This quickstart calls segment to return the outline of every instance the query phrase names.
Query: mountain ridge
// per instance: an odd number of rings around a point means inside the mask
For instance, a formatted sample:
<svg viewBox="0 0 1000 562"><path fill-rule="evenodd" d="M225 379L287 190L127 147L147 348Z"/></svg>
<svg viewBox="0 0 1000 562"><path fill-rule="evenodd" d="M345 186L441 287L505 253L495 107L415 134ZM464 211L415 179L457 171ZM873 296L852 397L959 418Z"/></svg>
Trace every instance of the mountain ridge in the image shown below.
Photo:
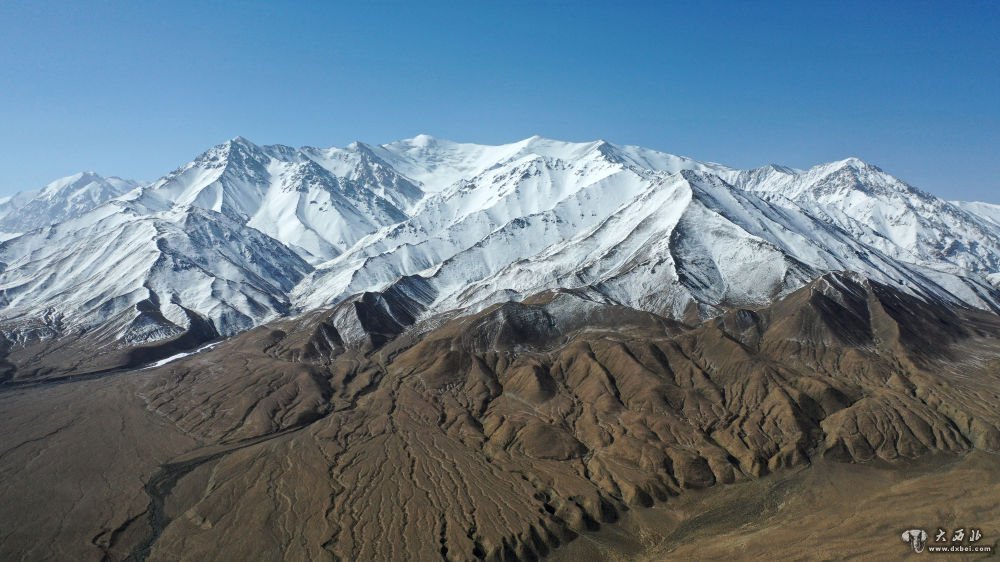
<svg viewBox="0 0 1000 562"><path fill-rule="evenodd" d="M133 308L126 317L176 319L148 328L151 340L185 329L189 313L209 319L218 334L231 334L282 316L331 307L363 293L379 293L418 279L424 296L413 312L422 317L455 310L467 313L548 290L591 290L624 305L677 318L715 316L734 306L764 305L828 271L853 271L915 295L990 310L1000 310L1000 226L988 206L944 202L854 157L802 170L773 165L747 171L605 140L572 143L535 136L505 145L478 145L420 136L375 146L356 141L344 148L259 146L240 136L214 146L158 180L147 184L100 182L83 174L62 184L86 183L72 194L90 194L69 213L46 207L51 222L0 243L0 328L12 342L24 340L20 331L41 325L51 337L94 330L148 299L156 315ZM185 242L169 246L171 268L161 269L163 231ZM105 288L83 300L73 294L89 284ZM182 233L193 219L204 232L193 239ZM196 284L182 271L191 265L204 277ZM74 252L102 257L67 261ZM115 254L150 257L133 262ZM49 192L67 191L55 183ZM249 247L237 239L256 240Z"/></svg>

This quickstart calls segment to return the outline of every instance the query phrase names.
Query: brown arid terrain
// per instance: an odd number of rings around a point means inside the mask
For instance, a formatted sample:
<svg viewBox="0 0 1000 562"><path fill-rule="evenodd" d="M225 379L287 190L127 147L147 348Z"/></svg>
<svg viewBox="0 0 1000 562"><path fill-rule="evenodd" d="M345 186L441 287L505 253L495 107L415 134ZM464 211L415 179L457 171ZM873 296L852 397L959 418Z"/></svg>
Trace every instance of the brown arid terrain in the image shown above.
<svg viewBox="0 0 1000 562"><path fill-rule="evenodd" d="M8 378L0 390L0 560L414 560L443 561L786 559L905 559L915 555L900 536L906 529L981 528L981 545L998 545L1000 520L1000 315L918 298L850 274L828 274L762 310L732 309L719 318L685 324L633 309L591 301L584 292L556 291L466 316L433 319L410 325L393 295L368 294L327 310L253 329L199 353L150 369L132 370L127 353L93 373L19 366L20 357L8 357ZM79 343L69 358L48 357L48 365L85 365Z"/></svg>
<svg viewBox="0 0 1000 562"><path fill-rule="evenodd" d="M648 562L667 560L903 560L918 556L900 538L898 528L924 528L931 536L927 543L932 545L937 529L980 528L993 530L1000 527L1000 509L995 499L1000 496L1000 483L996 456L975 452L959 457L937 456L914 462L907 466L835 463L820 461L809 467L729 486L690 492L651 510L631 510L619 524L585 535L553 553L552 561L598 560ZM943 559L968 560L994 559L990 556L950 554ZM998 548L996 535L975 543Z"/></svg>

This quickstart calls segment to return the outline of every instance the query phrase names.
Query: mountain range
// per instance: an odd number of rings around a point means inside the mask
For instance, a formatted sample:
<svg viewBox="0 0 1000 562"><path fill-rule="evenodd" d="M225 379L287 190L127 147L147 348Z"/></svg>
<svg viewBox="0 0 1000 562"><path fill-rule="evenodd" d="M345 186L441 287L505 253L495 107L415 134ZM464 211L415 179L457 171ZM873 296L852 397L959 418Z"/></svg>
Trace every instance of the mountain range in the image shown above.
<svg viewBox="0 0 1000 562"><path fill-rule="evenodd" d="M261 146L237 136L153 182L141 183L84 172L0 202L0 560L302 560L537 561L705 559L896 559L913 554L905 530L976 524L996 553L1000 514L1000 409L1000 205L944 201L854 157L801 170L775 165L746 170L603 141L572 143L536 137L500 146L456 143L423 135L394 143L330 148Z"/></svg>
<svg viewBox="0 0 1000 562"><path fill-rule="evenodd" d="M406 304L405 324L435 316L465 314L551 289L583 291L595 299L689 321L703 320L734 306L762 306L801 287L826 272L850 270L918 297L1000 311L1000 210L986 203L951 203L920 190L855 157L802 170L773 165L747 171L606 141L571 143L536 137L498 146L459 143L422 136L377 146L357 142L343 148L259 146L240 136L212 148L156 181L143 184L87 172L58 180L36 192L19 193L0 202L0 298L0 329L9 351L35 357L53 341L79 340L88 348L115 350L185 338L184 343L231 335L271 320L327 307L364 295L392 293Z"/></svg>

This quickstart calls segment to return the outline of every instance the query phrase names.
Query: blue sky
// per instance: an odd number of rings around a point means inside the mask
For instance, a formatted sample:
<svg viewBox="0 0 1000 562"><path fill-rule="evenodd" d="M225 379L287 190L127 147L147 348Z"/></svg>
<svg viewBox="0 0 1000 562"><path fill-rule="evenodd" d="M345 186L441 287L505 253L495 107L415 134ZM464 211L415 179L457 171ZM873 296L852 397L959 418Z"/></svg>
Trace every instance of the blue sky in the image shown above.
<svg viewBox="0 0 1000 562"><path fill-rule="evenodd" d="M510 142L535 134L567 140L608 139L746 168L773 162L800 167L853 155L868 160L916 185L945 197L1000 201L1000 3L996 2L650 2L399 2L33 2L3 0L0 13L0 194L36 187L84 168L106 174L153 180L213 145L240 134L258 143L328 146L358 141L381 143L425 133L454 140L490 143Z"/></svg>

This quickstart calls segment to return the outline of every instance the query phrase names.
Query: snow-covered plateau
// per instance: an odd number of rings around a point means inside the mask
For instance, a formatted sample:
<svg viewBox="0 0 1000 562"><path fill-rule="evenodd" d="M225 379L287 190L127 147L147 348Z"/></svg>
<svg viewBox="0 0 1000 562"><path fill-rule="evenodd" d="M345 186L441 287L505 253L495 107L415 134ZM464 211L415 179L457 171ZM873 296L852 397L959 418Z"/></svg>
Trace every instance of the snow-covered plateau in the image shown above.
<svg viewBox="0 0 1000 562"><path fill-rule="evenodd" d="M197 319L207 320L220 335L229 335L275 318L336 305L364 293L393 292L417 318L455 310L472 310L554 289L579 289L580 294L682 319L706 318L728 307L760 307L829 271L851 271L923 298L1000 311L1000 207L984 203L948 202L911 186L871 164L853 158L800 170L773 165L747 171L606 141L571 143L536 137L500 146L459 143L423 136L377 146L356 142L344 148L258 146L240 136L213 148L155 182L144 185L87 172L58 180L42 189L0 199L0 329L11 346L68 334L100 333L117 345L137 345L178 336Z"/></svg>

